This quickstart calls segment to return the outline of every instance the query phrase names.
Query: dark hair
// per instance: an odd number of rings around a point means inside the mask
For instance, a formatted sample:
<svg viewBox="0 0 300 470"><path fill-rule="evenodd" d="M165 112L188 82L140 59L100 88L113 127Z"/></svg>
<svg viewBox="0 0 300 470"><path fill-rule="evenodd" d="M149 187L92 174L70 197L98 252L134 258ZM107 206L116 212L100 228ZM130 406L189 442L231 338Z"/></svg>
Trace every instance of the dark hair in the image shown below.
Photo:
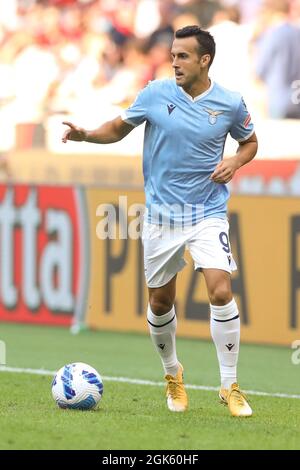
<svg viewBox="0 0 300 470"><path fill-rule="evenodd" d="M195 37L199 45L198 50L200 56L207 54L209 54L211 58L209 65L209 68L214 60L216 47L214 38L208 31L202 30L198 25L194 25L190 26L185 26L184 28L180 29L175 32L175 37L178 38Z"/></svg>

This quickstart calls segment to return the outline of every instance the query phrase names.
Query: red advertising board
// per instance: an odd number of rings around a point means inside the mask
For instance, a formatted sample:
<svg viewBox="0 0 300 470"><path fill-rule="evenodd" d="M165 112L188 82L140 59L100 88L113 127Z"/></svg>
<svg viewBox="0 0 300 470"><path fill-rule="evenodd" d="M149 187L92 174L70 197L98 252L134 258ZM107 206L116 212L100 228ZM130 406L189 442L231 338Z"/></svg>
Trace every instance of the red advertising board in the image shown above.
<svg viewBox="0 0 300 470"><path fill-rule="evenodd" d="M232 194L245 194L279 196L300 196L300 164L299 160L266 160L254 159L253 161L239 169L235 174L230 186Z"/></svg>
<svg viewBox="0 0 300 470"><path fill-rule="evenodd" d="M72 188L39 186L32 187L27 185L9 186L0 185L0 321L24 322L59 325L69 325L78 306L78 300L80 296L81 282L80 278L81 266L84 261L81 246L80 225L81 211L78 205L78 192Z"/></svg>

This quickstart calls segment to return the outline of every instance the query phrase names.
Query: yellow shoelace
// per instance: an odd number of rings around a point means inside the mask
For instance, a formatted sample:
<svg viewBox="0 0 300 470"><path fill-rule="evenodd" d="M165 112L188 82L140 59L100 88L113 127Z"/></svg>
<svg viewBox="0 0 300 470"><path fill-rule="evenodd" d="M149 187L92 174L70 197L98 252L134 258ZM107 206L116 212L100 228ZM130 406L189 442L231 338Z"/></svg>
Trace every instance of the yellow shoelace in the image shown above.
<svg viewBox="0 0 300 470"><path fill-rule="evenodd" d="M234 398L241 407L242 405L243 407L245 400L247 404L248 402L248 400L246 395L238 389L236 389L234 388L231 392L231 394L234 393Z"/></svg>
<svg viewBox="0 0 300 470"><path fill-rule="evenodd" d="M182 389L183 388L179 385L183 385L182 384L176 381L172 380L168 380L167 390L169 392L173 399L177 399L180 398Z"/></svg>

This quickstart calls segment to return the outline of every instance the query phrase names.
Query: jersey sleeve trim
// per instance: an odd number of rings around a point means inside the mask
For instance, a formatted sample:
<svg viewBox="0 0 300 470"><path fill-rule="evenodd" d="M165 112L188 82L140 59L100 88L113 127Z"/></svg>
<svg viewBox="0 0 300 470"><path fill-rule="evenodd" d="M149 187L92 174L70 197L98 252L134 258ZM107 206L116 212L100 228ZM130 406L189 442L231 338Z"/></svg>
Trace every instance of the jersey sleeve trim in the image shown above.
<svg viewBox="0 0 300 470"><path fill-rule="evenodd" d="M247 140L254 134L255 130L253 129L247 136L241 139L237 139L236 138L237 142L241 143L239 142L243 142Z"/></svg>
<svg viewBox="0 0 300 470"><path fill-rule="evenodd" d="M134 123L131 119L128 118L125 110L123 110L120 115L121 119L125 122L133 126L134 127L138 127L139 124Z"/></svg>

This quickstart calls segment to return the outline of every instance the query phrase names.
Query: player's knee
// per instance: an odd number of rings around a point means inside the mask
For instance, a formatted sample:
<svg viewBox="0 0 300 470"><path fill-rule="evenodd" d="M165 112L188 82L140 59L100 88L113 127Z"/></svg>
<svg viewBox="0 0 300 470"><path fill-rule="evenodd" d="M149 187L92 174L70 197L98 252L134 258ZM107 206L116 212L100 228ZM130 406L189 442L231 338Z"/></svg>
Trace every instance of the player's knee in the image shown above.
<svg viewBox="0 0 300 470"><path fill-rule="evenodd" d="M154 314L159 316L167 313L171 310L173 306L173 302L171 298L167 296L151 296L149 300L151 310Z"/></svg>
<svg viewBox="0 0 300 470"><path fill-rule="evenodd" d="M220 306L228 304L232 299L232 292L230 288L226 285L221 284L219 285L218 285L209 293L210 301L212 305Z"/></svg>

